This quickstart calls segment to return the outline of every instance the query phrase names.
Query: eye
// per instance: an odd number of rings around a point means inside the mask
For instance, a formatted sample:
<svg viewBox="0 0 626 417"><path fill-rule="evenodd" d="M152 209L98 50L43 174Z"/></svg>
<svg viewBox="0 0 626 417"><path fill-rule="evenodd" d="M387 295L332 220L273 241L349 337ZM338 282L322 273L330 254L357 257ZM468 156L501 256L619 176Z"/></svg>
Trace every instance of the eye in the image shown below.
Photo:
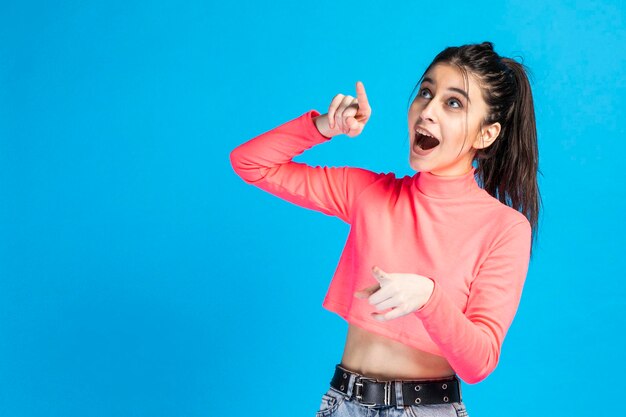
<svg viewBox="0 0 626 417"><path fill-rule="evenodd" d="M429 97L425 97L422 93L426 92L427 93L430 95L430 91L426 88L422 88L419 92L418 95L421 97L427 98Z"/></svg>
<svg viewBox="0 0 626 417"><path fill-rule="evenodd" d="M456 107L454 106L450 106L454 108L461 108L463 107L461 103L458 99L454 98L448 100L448 103L456 103L457 105Z"/></svg>

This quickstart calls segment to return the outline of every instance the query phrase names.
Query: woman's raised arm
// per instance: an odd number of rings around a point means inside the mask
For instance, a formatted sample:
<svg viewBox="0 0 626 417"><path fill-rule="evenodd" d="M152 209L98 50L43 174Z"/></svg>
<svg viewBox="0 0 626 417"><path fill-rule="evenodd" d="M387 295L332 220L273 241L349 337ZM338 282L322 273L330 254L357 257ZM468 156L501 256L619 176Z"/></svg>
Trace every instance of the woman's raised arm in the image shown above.
<svg viewBox="0 0 626 417"><path fill-rule="evenodd" d="M370 117L371 111L363 84L359 81L356 86L357 98L340 94L336 95L330 103L328 114L322 115L313 109L298 117L262 134L235 148L230 155L231 163L236 173L246 182L300 206L336 216L350 224L353 204L363 190L379 178L385 175L360 168L348 167L313 167L303 163L293 162L293 158L315 145L329 140L334 136L344 133L351 137L359 135Z"/></svg>

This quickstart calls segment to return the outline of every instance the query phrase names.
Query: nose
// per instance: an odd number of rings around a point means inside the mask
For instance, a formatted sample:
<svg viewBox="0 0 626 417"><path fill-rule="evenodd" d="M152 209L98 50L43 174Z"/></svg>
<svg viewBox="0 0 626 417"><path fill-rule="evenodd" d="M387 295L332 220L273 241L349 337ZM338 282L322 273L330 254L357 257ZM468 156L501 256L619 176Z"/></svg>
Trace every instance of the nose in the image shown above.
<svg viewBox="0 0 626 417"><path fill-rule="evenodd" d="M427 104L422 110L419 116L420 120L426 120L424 121L434 122L435 120L434 107L434 100L430 100Z"/></svg>

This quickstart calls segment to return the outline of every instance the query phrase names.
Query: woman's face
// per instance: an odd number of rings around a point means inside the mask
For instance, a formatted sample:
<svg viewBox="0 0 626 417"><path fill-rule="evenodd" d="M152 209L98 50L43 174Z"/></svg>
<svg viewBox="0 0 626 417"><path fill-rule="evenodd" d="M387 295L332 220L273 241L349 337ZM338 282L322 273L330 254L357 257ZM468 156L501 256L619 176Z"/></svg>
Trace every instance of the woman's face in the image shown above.
<svg viewBox="0 0 626 417"><path fill-rule="evenodd" d="M410 151L409 160L410 166L416 171L424 171L443 176L453 176L465 174L471 169L473 156L477 149L489 146L496 138L500 130L499 123L481 127L481 123L487 115L487 106L482 97L479 85L468 71L468 88L466 89L462 73L457 67L446 63L437 63L425 74L416 96L410 107L408 114L409 140ZM426 130L434 139L423 136Z"/></svg>

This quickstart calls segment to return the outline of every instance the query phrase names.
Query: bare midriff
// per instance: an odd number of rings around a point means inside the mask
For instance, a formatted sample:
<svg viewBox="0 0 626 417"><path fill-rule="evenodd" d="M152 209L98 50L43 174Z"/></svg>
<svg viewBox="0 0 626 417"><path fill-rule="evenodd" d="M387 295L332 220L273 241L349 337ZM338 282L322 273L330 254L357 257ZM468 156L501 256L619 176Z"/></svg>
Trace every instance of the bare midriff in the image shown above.
<svg viewBox="0 0 626 417"><path fill-rule="evenodd" d="M341 362L342 366L349 370L371 378L375 378L379 380L400 380L433 379L449 377L455 374L447 360L443 357L420 350L363 329L355 325L349 324L346 342Z"/></svg>

